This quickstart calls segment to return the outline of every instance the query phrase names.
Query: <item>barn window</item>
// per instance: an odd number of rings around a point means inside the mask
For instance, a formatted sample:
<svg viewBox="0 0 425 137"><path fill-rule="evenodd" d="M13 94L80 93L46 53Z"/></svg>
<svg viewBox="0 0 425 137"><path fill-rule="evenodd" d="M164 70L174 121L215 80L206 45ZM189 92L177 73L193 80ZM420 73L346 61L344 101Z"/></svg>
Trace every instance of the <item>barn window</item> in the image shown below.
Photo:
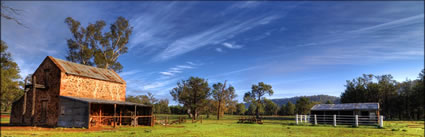
<svg viewBox="0 0 425 137"><path fill-rule="evenodd" d="M64 115L65 113L65 106L61 106L61 112L60 110L61 115Z"/></svg>

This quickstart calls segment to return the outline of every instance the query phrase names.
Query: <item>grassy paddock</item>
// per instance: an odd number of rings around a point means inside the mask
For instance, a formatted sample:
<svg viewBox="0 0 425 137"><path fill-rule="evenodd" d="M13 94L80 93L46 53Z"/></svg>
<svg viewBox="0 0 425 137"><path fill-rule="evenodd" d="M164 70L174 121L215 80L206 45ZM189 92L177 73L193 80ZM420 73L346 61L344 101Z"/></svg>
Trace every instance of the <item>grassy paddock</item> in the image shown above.
<svg viewBox="0 0 425 137"><path fill-rule="evenodd" d="M238 124L237 120L240 116L226 116L218 121L215 116L211 115L208 119L204 114L203 119L203 123L198 123L192 124L190 119L187 119L187 123L168 126L157 125L153 127L128 127L128 126L116 128L106 127L94 130L92 129L55 128L49 129L28 127L24 129L18 128L2 128L1 133L2 136L65 136L69 137L78 136L100 136L104 137L127 136L268 136L284 136L293 137L297 136L320 137L329 137L333 136L346 137L371 136L393 136L397 137L410 136L424 137L424 121L385 121L384 124L385 128L381 129L377 128L374 126L361 126L357 128L354 128L350 126L341 126L333 127L329 125L321 125L315 126L307 124L303 125L295 125L293 120L264 120L264 124ZM168 116L170 121L184 115L157 115L157 117L161 119ZM273 117L273 119L285 119L289 117L282 116L284 117Z"/></svg>

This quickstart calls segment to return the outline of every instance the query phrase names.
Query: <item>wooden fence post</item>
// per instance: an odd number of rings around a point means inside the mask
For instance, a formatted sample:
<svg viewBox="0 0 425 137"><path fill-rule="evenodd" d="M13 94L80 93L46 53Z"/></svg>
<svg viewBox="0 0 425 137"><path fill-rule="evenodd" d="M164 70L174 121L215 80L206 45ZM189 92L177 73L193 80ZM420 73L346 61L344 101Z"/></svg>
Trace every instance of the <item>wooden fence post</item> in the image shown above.
<svg viewBox="0 0 425 137"><path fill-rule="evenodd" d="M317 125L317 117L315 113L314 116L314 125Z"/></svg>
<svg viewBox="0 0 425 137"><path fill-rule="evenodd" d="M337 122L336 119L336 115L334 113L333 118L333 126L336 126Z"/></svg>
<svg viewBox="0 0 425 137"><path fill-rule="evenodd" d="M384 126L383 121L383 117L382 114L379 118L379 124L381 128L384 127L383 124Z"/></svg>
<svg viewBox="0 0 425 137"><path fill-rule="evenodd" d="M303 123L303 115L300 115L300 122Z"/></svg>
<svg viewBox="0 0 425 137"><path fill-rule="evenodd" d="M36 77L37 76L33 75L32 82L32 98L33 96L32 101L32 105L31 110L32 108L31 113L31 125L34 126L34 119L35 115L34 117L35 111L35 106L36 100L35 102L36 98Z"/></svg>
<svg viewBox="0 0 425 137"><path fill-rule="evenodd" d="M113 118L114 122L113 126L115 129L117 124L115 123L117 122L116 119L116 104L114 104L114 117Z"/></svg>
<svg viewBox="0 0 425 137"><path fill-rule="evenodd" d="M355 115L355 127L358 127L359 126L359 122L358 115Z"/></svg>
<svg viewBox="0 0 425 137"><path fill-rule="evenodd" d="M296 118L295 118L297 126L298 124L298 114L296 114Z"/></svg>
<svg viewBox="0 0 425 137"><path fill-rule="evenodd" d="M307 119L308 115L304 115L304 123L308 123Z"/></svg>

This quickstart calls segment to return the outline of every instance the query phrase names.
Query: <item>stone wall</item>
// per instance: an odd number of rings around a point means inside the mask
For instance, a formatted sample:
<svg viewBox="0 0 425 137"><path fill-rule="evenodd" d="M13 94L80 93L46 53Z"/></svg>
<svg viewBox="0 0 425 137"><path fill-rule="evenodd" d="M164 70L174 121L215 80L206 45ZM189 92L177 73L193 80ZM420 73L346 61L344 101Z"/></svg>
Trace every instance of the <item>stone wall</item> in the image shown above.
<svg viewBox="0 0 425 137"><path fill-rule="evenodd" d="M94 79L90 78L62 73L61 76L61 80L60 95L63 96L69 96L89 98L100 99L104 100L125 101L125 96L126 84L124 83L111 82L107 81Z"/></svg>

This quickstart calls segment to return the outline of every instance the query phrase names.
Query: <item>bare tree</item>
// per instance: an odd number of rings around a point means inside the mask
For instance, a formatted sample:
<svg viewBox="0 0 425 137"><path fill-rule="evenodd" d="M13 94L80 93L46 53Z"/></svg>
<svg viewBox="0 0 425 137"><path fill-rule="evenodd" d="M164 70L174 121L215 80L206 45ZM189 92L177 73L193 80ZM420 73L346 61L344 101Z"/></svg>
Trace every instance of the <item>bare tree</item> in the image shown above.
<svg viewBox="0 0 425 137"><path fill-rule="evenodd" d="M16 16L20 16L23 11L23 10L10 7L5 4L3 3L5 2L1 2L1 17L7 19L7 20L11 20L17 23L17 24L27 28L20 20L16 18Z"/></svg>

